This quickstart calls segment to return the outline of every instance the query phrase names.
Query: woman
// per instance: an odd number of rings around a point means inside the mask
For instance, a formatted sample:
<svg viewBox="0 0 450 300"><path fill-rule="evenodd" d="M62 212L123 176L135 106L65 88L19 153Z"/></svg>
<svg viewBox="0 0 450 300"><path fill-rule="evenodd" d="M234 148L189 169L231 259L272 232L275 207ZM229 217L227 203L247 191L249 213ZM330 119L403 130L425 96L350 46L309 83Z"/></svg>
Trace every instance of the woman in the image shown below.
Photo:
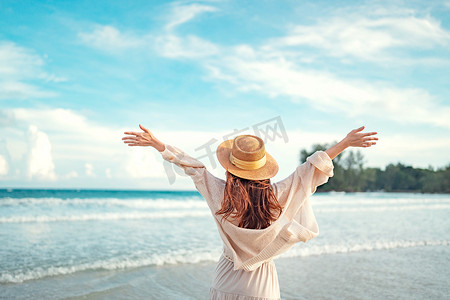
<svg viewBox="0 0 450 300"><path fill-rule="evenodd" d="M226 170L226 181L218 178L211 174L202 163L176 147L162 143L147 129L139 125L143 132L125 132L124 142L130 146L151 146L158 150L164 159L181 167L192 179L197 189L205 199L213 215L223 242L223 252L216 269L215 275L210 291L210 299L280 299L280 290L273 258L291 248L295 243L308 241L319 234L318 226L311 207L310 198L318 186L327 182L329 177L333 176L333 167L332 160L347 147L369 147L376 144L376 132L363 133L364 126L351 131L338 143L325 151L318 151L307 158L306 162L298 166L290 176L272 185L269 180L278 173L278 165L273 157L265 151L264 143L261 138L251 135L241 135L221 143L218 147L216 153L218 160Z"/></svg>

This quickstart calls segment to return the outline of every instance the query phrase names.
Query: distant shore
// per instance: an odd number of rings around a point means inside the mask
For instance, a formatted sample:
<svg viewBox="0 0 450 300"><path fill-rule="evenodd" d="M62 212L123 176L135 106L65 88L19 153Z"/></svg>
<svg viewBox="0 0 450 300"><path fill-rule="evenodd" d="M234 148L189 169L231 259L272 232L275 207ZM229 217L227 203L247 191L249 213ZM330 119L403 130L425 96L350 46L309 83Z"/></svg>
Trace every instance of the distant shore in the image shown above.
<svg viewBox="0 0 450 300"><path fill-rule="evenodd" d="M130 189L90 188L87 189L83 188L58 188L54 187L46 188L39 188L17 187L12 188L10 187L0 187L0 192L7 193L7 192L28 191L47 191L88 192L103 192L107 191L112 192L128 192L145 193L149 192L154 193L174 193L178 192L183 193L191 193L199 195L201 194L196 190L157 190L135 189ZM432 195L441 194L445 195L450 194L450 191L446 192L428 192L420 191L400 190L390 191L378 190L374 191L370 190L364 191L352 191L330 190L324 190L319 187L316 193L345 193L349 194L364 193L388 193L399 194L403 193L410 194L428 194Z"/></svg>

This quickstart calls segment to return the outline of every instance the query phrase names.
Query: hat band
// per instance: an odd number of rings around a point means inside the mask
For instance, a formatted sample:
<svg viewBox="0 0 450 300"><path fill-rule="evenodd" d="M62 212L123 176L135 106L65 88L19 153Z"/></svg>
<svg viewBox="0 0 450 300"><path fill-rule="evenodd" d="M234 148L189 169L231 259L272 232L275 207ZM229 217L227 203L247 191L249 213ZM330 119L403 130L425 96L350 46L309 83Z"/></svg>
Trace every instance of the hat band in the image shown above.
<svg viewBox="0 0 450 300"><path fill-rule="evenodd" d="M247 161L241 160L233 156L232 152L230 152L230 161L236 166L242 169L249 170L257 169L260 168L265 165L266 161L266 154L264 154L264 156L258 160L254 161Z"/></svg>

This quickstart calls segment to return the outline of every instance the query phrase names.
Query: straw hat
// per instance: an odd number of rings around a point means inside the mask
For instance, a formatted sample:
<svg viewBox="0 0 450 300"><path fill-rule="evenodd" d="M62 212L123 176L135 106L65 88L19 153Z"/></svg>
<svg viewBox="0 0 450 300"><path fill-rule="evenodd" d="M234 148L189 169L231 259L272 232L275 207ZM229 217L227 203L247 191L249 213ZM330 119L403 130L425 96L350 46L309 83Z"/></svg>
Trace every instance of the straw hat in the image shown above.
<svg viewBox="0 0 450 300"><path fill-rule="evenodd" d="M232 174L245 179L256 180L268 179L276 175L279 168L277 163L274 158L265 151L264 141L257 136L251 135L240 135L232 139L223 142L218 146L216 154L221 165Z"/></svg>

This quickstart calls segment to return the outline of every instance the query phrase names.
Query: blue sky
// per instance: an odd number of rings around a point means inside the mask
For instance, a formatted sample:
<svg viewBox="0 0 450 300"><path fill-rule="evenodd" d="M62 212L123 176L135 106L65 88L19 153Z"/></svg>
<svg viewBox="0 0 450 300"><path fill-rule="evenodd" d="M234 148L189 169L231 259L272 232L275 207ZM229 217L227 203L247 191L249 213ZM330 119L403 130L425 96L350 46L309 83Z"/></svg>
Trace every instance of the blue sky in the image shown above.
<svg viewBox="0 0 450 300"><path fill-rule="evenodd" d="M205 145L210 141L213 152L223 138L237 129L242 134L255 134L254 127L258 123L269 132L271 128L284 128L284 134L266 140L266 150L277 159L281 170L272 180L281 180L290 174L298 163L299 151L316 143L330 143L341 140L349 130L365 125L368 131L378 131L380 140L375 147L362 150L368 166L383 167L389 163L400 162L417 167L443 167L449 163L450 129L450 1L118 1L1 1L0 6L0 187L134 188L141 189L194 189L190 179L178 174L172 183L159 153L155 149L126 147L121 140L124 130L138 130L139 122L147 127L162 141L175 146L198 158L218 177L225 178L225 171L205 154Z"/></svg>

